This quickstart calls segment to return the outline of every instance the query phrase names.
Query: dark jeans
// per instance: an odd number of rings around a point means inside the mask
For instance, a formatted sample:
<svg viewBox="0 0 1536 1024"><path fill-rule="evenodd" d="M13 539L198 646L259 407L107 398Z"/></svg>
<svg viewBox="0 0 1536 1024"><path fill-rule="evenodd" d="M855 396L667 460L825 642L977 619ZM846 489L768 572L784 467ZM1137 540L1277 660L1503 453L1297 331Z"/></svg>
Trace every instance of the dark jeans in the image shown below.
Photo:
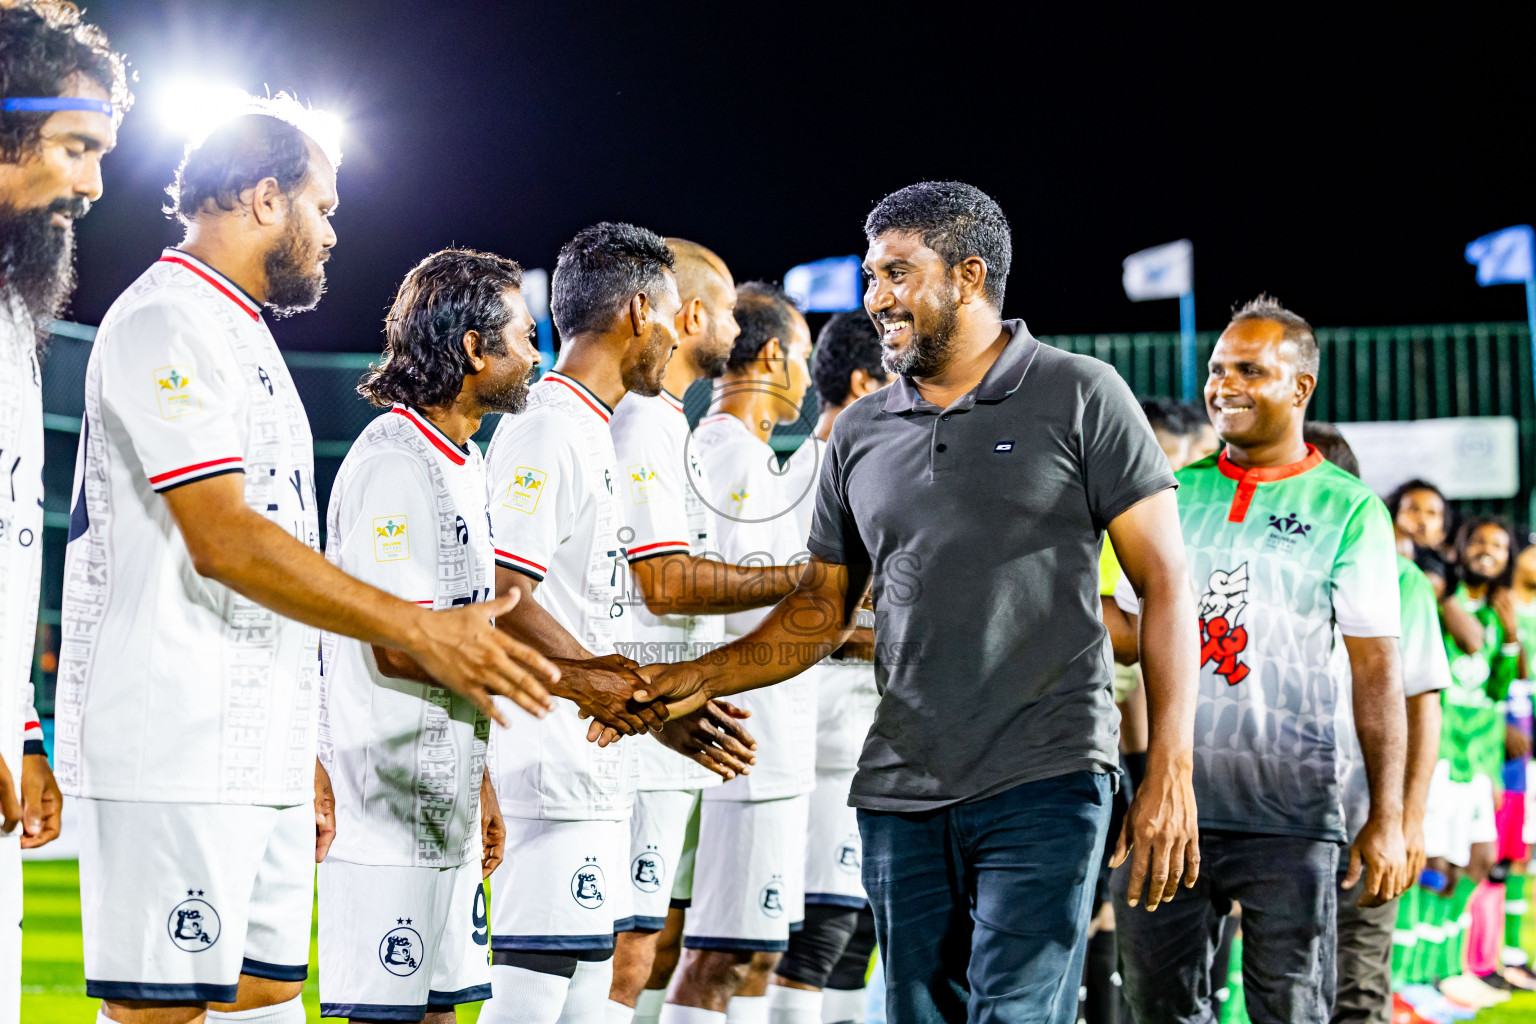
<svg viewBox="0 0 1536 1024"><path fill-rule="evenodd" d="M1380 907L1363 909L1356 906L1364 887L1364 874L1352 889L1337 891L1337 987L1332 1017L1333 1024L1389 1024L1392 1009L1391 966L1394 933L1400 901L1395 899Z"/></svg>
<svg viewBox="0 0 1536 1024"><path fill-rule="evenodd" d="M1076 1015L1091 903L1110 811L1112 778L1106 774L1083 771L1020 785L989 798L926 813L857 812L863 844L863 878L874 916L887 985L887 1013L890 1024L993 1024L1071 1024Z"/></svg>
<svg viewBox="0 0 1536 1024"><path fill-rule="evenodd" d="M1234 900L1241 905L1243 983L1246 1009L1253 1024L1328 1024L1335 990L1335 929L1338 844L1314 839L1203 831L1199 880L1193 889L1179 888L1176 897L1153 912L1126 903L1130 861L1115 870L1112 886L1124 990L1138 1024L1209 1024L1213 1021L1211 966L1222 923Z"/></svg>

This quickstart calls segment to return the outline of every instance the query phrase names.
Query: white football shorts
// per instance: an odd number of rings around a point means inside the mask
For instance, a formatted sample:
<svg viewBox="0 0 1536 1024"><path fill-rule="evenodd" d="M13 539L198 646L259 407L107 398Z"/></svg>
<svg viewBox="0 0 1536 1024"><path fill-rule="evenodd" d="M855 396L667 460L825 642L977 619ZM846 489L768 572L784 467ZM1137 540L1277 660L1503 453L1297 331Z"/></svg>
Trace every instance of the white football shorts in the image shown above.
<svg viewBox="0 0 1536 1024"><path fill-rule="evenodd" d="M491 998L488 909L479 857L453 868L364 865L329 858L319 867L319 965L321 1016L419 1021L425 1013L447 1011L459 1004Z"/></svg>
<svg viewBox="0 0 1536 1024"><path fill-rule="evenodd" d="M1427 794L1424 825L1425 851L1427 857L1443 857L1453 864L1464 867L1469 863L1471 847L1476 843L1495 843L1498 839L1493 781L1485 775L1478 774L1469 782L1454 782L1449 777L1450 766L1448 760L1442 759L1436 765Z"/></svg>
<svg viewBox="0 0 1536 1024"><path fill-rule="evenodd" d="M817 770L815 790L810 794L809 822L806 847L805 903L833 905L857 909L865 906L867 899L861 878L862 845L857 823L856 810L847 804L855 769Z"/></svg>
<svg viewBox="0 0 1536 1024"><path fill-rule="evenodd" d="M702 800L697 858L694 875L693 898L684 927L684 948L780 952L787 949L791 926L803 922L808 795L762 801Z"/></svg>
<svg viewBox="0 0 1536 1024"><path fill-rule="evenodd" d="M628 870L631 903L628 919L616 922L616 930L623 931L658 932L663 928L673 892L677 867L683 851L690 818L700 800L700 790L655 790L637 792L630 824L630 840Z"/></svg>
<svg viewBox="0 0 1536 1024"><path fill-rule="evenodd" d="M307 971L314 887L315 824L312 804L282 808L250 805L117 801L80 798L80 881L87 994L96 998L233 1002L241 973L281 981L304 981Z"/></svg>
<svg viewBox="0 0 1536 1024"><path fill-rule="evenodd" d="M626 870L629 859L629 829L627 821L558 821L508 817L504 860L491 877L492 950L526 951L550 953L613 949L615 924L630 914Z"/></svg>

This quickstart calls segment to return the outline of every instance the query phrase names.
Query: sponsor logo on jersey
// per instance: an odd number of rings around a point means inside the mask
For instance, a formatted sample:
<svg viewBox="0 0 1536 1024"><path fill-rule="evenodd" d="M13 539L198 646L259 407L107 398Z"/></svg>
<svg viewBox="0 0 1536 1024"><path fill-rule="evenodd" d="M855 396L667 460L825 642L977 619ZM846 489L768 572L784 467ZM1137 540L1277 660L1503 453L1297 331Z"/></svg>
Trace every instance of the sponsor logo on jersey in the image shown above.
<svg viewBox="0 0 1536 1024"><path fill-rule="evenodd" d="M605 877L595 857L587 857L583 865L573 874L570 885L573 898L583 908L591 910L602 906L605 901Z"/></svg>
<svg viewBox="0 0 1536 1024"><path fill-rule="evenodd" d="M1230 571L1216 570L1210 574L1206 591L1201 597L1198 608L1201 636L1201 665L1211 664L1215 673L1224 678L1229 685L1237 685L1245 679L1251 669L1238 657L1246 650L1248 636L1242 622L1247 603L1248 581L1248 566L1244 564Z"/></svg>
<svg viewBox="0 0 1536 1024"><path fill-rule="evenodd" d="M765 916L776 919L782 916L785 911L783 900L781 877L775 876L761 889L759 897L759 908Z"/></svg>
<svg viewBox="0 0 1536 1024"><path fill-rule="evenodd" d="M527 467L517 467L508 485L505 497L502 502L503 506L531 514L535 512L543 487L548 475L543 471Z"/></svg>
<svg viewBox="0 0 1536 1024"><path fill-rule="evenodd" d="M221 924L218 912L203 898L204 890L187 890L188 899L181 902L172 910L168 919L168 930L171 940L179 949L189 952L198 952L214 945L220 936Z"/></svg>
<svg viewBox="0 0 1536 1024"><path fill-rule="evenodd" d="M666 875L665 862L654 846L647 846L647 848L633 859L631 867L631 878L635 889L645 893L653 893L659 890Z"/></svg>
<svg viewBox="0 0 1536 1024"><path fill-rule="evenodd" d="M861 843L857 835L846 838L835 850L835 861L837 868L847 874L856 875L861 871Z"/></svg>
<svg viewBox="0 0 1536 1024"><path fill-rule="evenodd" d="M407 516L401 515L375 518L372 522L374 533L374 548L376 561L389 561L409 559L410 554Z"/></svg>
<svg viewBox="0 0 1536 1024"><path fill-rule="evenodd" d="M160 414L164 420L199 413L201 409L200 398L191 391L192 369L191 365L173 365L156 369L153 373L155 388Z"/></svg>
<svg viewBox="0 0 1536 1024"><path fill-rule="evenodd" d="M733 489L729 494L729 501L734 514L740 514L745 502L750 496L746 488Z"/></svg>
<svg viewBox="0 0 1536 1024"><path fill-rule="evenodd" d="M993 449L994 453L1007 453L1013 451L1015 442L1010 439L996 442Z"/></svg>
<svg viewBox="0 0 1536 1024"><path fill-rule="evenodd" d="M1303 524L1293 512L1284 516L1270 515L1265 537L1265 545L1268 549L1286 552L1293 550L1299 541L1305 539L1312 528L1311 524Z"/></svg>
<svg viewBox="0 0 1536 1024"><path fill-rule="evenodd" d="M649 466L642 464L628 466L633 505L647 504L649 499L650 484L657 479L657 475Z"/></svg>
<svg viewBox="0 0 1536 1024"><path fill-rule="evenodd" d="M412 918L397 918L397 926L384 934L379 946L379 958L383 967L393 975L403 977L412 975L419 969L424 948L420 934L411 926Z"/></svg>

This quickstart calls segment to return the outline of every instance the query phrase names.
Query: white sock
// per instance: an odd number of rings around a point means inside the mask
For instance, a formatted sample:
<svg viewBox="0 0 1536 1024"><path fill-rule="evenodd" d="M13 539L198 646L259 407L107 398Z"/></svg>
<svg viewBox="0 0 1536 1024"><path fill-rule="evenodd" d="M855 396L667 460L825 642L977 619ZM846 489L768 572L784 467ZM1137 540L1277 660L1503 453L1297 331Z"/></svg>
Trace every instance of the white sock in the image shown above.
<svg viewBox="0 0 1536 1024"><path fill-rule="evenodd" d="M613 977L613 961L611 957L599 962L578 962L575 973L570 982L562 1011L556 1024L593 1024L604 1019Z"/></svg>
<svg viewBox="0 0 1536 1024"><path fill-rule="evenodd" d="M606 1003L604 1019L605 1024L632 1024L635 1013L633 1009L617 1001L611 999Z"/></svg>
<svg viewBox="0 0 1536 1024"><path fill-rule="evenodd" d="M737 995L732 998L728 1006L726 1017L727 1024L769 1024L769 1001L767 996L747 997Z"/></svg>
<svg viewBox="0 0 1536 1024"><path fill-rule="evenodd" d="M666 988L660 989L645 989L639 994L634 1011L633 1024L659 1024L659 1017L666 998Z"/></svg>
<svg viewBox="0 0 1536 1024"><path fill-rule="evenodd" d="M809 990L770 983L767 996L769 1024L822 1024L823 993L819 990Z"/></svg>
<svg viewBox="0 0 1536 1024"><path fill-rule="evenodd" d="M491 965L493 998L484 1004L479 1019L484 1024L556 1024L560 1017L570 982L563 977L507 965Z"/></svg>
<svg viewBox="0 0 1536 1024"><path fill-rule="evenodd" d="M867 989L861 988L853 990L824 989L822 995L821 1020L823 1024L863 1024L866 1015L867 997Z"/></svg>
<svg viewBox="0 0 1536 1024"><path fill-rule="evenodd" d="M220 1021L267 1024L304 1024L306 1017L301 996L296 996L291 999L278 1004L241 1011L220 1011L208 1010L206 1017L209 1022Z"/></svg>
<svg viewBox="0 0 1536 1024"><path fill-rule="evenodd" d="M663 1006L659 1018L660 1024L726 1024L727 1013L667 1002Z"/></svg>

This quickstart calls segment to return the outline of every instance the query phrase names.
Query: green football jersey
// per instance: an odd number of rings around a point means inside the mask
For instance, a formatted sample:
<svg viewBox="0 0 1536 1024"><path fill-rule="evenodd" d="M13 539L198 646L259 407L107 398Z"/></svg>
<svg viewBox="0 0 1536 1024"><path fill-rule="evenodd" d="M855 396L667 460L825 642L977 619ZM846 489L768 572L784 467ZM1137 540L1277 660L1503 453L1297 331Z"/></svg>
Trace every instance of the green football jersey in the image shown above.
<svg viewBox="0 0 1536 1024"><path fill-rule="evenodd" d="M1339 636L1396 637L1401 632L1398 569L1390 519L1384 505L1356 478L1330 464L1310 445L1307 458L1297 464L1244 471L1219 452L1179 471L1178 501L1188 559L1197 595L1201 647L1200 691L1196 714L1194 782L1201 828L1308 837L1343 842L1346 835L1341 791L1350 760L1340 748L1339 730L1353 728L1349 707L1348 663Z"/></svg>
<svg viewBox="0 0 1536 1024"><path fill-rule="evenodd" d="M1460 649L1448 632L1443 637L1451 668L1452 685L1443 692L1440 757L1448 762L1452 781L1469 782L1477 775L1485 775L1502 789L1505 728L1502 702L1518 669L1518 657L1504 654L1505 633L1494 610L1481 600L1472 598L1463 586L1458 586L1454 598L1483 625L1484 644L1479 651L1469 654Z"/></svg>

